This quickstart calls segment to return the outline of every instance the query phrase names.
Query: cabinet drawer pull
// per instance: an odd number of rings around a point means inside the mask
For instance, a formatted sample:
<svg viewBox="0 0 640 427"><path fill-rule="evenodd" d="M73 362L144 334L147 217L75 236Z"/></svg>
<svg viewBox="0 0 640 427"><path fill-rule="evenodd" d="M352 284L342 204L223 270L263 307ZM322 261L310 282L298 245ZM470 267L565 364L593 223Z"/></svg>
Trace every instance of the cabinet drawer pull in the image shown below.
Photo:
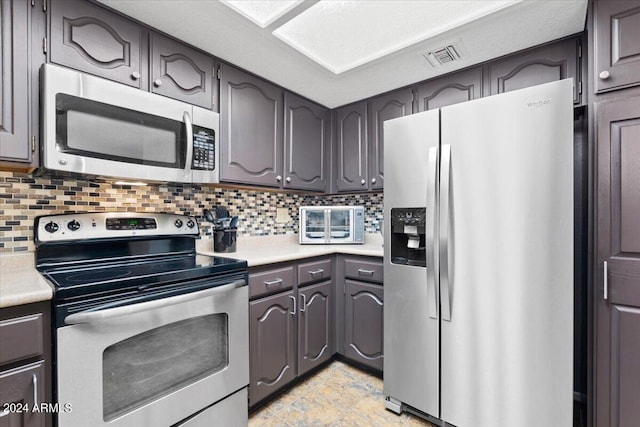
<svg viewBox="0 0 640 427"><path fill-rule="evenodd" d="M357 274L369 276L373 276L374 275L374 271L373 270L359 269Z"/></svg>
<svg viewBox="0 0 640 427"><path fill-rule="evenodd" d="M324 269L320 269L313 271L309 271L309 273L311 276L315 276L315 275L324 273Z"/></svg>
<svg viewBox="0 0 640 427"><path fill-rule="evenodd" d="M283 281L283 279L279 278L276 279L271 281L264 281L263 283L267 286L277 285L282 283Z"/></svg>

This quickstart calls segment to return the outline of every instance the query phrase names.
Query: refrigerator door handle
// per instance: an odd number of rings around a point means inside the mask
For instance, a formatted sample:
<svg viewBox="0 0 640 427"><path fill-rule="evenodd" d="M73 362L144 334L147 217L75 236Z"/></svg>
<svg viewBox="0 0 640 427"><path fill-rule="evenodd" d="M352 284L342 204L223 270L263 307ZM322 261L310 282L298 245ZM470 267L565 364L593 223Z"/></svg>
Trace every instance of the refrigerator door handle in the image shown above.
<svg viewBox="0 0 640 427"><path fill-rule="evenodd" d="M442 317L443 321L451 321L450 288L449 265L449 248L450 182L451 156L451 145L443 145L441 155L441 164L440 187L439 223L440 227L439 233L440 289Z"/></svg>
<svg viewBox="0 0 640 427"><path fill-rule="evenodd" d="M438 269L438 254L436 238L437 234L437 218L438 216L437 191L438 156L439 152L438 147L431 147L429 151L427 169L427 218L425 242L427 253L427 292L428 314L430 318L438 319L438 295L436 283L439 274Z"/></svg>

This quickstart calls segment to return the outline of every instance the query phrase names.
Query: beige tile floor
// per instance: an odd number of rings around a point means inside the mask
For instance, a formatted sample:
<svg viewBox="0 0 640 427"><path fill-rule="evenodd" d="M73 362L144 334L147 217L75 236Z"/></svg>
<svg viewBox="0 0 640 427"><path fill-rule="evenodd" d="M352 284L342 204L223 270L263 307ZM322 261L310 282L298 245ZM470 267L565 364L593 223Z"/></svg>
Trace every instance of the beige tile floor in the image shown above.
<svg viewBox="0 0 640 427"><path fill-rule="evenodd" d="M385 410L381 379L339 361L335 361L327 367L278 397L278 398L265 406L250 414L249 426L280 426L284 427L315 426L381 427L386 426L415 426L434 427L433 425L421 419L405 413L399 416L389 411Z"/></svg>

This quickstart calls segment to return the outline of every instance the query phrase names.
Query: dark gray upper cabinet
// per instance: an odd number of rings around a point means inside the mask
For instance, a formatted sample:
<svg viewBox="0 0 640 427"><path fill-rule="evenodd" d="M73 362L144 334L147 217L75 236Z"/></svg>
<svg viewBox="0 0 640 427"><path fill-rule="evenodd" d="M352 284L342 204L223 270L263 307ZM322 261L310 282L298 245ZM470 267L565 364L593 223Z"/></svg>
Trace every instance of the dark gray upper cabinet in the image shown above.
<svg viewBox="0 0 640 427"><path fill-rule="evenodd" d="M142 26L119 16L90 2L75 0L51 1L50 10L50 58L52 62L132 86L145 89L146 85L147 68L146 49L148 31Z"/></svg>
<svg viewBox="0 0 640 427"><path fill-rule="evenodd" d="M573 38L537 48L490 62L485 65L485 85L484 96L493 95L519 89L568 78L573 78L574 84L574 103L581 103L581 81L579 71L580 51L580 40Z"/></svg>
<svg viewBox="0 0 640 427"><path fill-rule="evenodd" d="M327 187L327 150L331 141L330 134L330 111L293 94L286 92L284 98L285 108L284 124L285 130L284 153L284 188L325 191Z"/></svg>
<svg viewBox="0 0 640 427"><path fill-rule="evenodd" d="M373 190L382 189L384 185L384 136L383 125L384 121L412 114L413 110L413 91L410 89L404 89L375 98L370 102L369 109L369 118L368 122L370 127L368 140L369 144L369 188Z"/></svg>
<svg viewBox="0 0 640 427"><path fill-rule="evenodd" d="M451 74L430 80L419 85L417 89L417 100L418 112L422 112L428 110L442 107L476 99L482 97L482 67L476 67Z"/></svg>
<svg viewBox="0 0 640 427"><path fill-rule="evenodd" d="M294 309L295 305L294 292L289 291L249 302L250 328L250 374L249 401L250 407L278 390L296 378L295 315Z"/></svg>
<svg viewBox="0 0 640 427"><path fill-rule="evenodd" d="M208 109L212 109L214 90L214 83L217 84L213 77L214 67L214 62L213 58L183 45L173 40L152 32L151 37L151 88L152 92L188 102Z"/></svg>
<svg viewBox="0 0 640 427"><path fill-rule="evenodd" d="M302 375L326 361L332 356L333 328L332 318L333 312L332 281L327 281L299 289L298 332L298 375Z"/></svg>
<svg viewBox="0 0 640 427"><path fill-rule="evenodd" d="M597 187L596 218L597 266L595 294L596 323L595 328L595 427L620 426L636 426L640 417L640 406L637 401L640 394L640 339L640 231L638 223L640 210L640 95L596 104Z"/></svg>
<svg viewBox="0 0 640 427"><path fill-rule="evenodd" d="M636 0L617 1L609 0L595 0L594 5L594 37L595 45L594 72L595 86L597 92L626 87L640 84L640 3Z"/></svg>
<svg viewBox="0 0 640 427"><path fill-rule="evenodd" d="M32 7L30 2L19 0L0 0L0 138L0 167L24 171L29 171L38 166L39 155L36 149L39 136L39 105L38 101L39 73L39 66L45 59L40 43L45 34L46 19L39 4Z"/></svg>
<svg viewBox="0 0 640 427"><path fill-rule="evenodd" d="M0 69L2 84L0 110L0 158L10 161L31 162L31 150L29 142L29 106L28 55L24 54L27 49L29 37L28 15L29 11L28 3L24 1L0 0L0 25L2 29L0 33Z"/></svg>
<svg viewBox="0 0 640 427"><path fill-rule="evenodd" d="M221 68L220 110L221 156L221 181L263 185L280 188L282 179L283 140L282 135L283 122L282 89L222 63Z"/></svg>
<svg viewBox="0 0 640 427"><path fill-rule="evenodd" d="M350 280L345 280L345 293L344 320L345 334L344 355L349 358L371 367L379 370L383 370L383 286Z"/></svg>
<svg viewBox="0 0 640 427"><path fill-rule="evenodd" d="M335 147L336 151L337 169L335 174L337 191L368 190L368 177L367 162L368 158L367 129L367 102L361 102L336 109L336 142Z"/></svg>

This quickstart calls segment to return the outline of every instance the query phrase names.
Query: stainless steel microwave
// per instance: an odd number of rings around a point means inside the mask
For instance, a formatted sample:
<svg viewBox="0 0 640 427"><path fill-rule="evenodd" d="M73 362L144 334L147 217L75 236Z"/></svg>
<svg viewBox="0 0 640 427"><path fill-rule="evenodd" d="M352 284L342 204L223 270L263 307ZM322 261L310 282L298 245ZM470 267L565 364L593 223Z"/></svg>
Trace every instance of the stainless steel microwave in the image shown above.
<svg viewBox="0 0 640 427"><path fill-rule="evenodd" d="M59 171L147 181L163 181L192 183L217 183L219 179L219 115L215 112L100 78L50 64L43 64L42 69L42 132L41 163L45 170Z"/></svg>
<svg viewBox="0 0 640 427"><path fill-rule="evenodd" d="M360 206L308 206L299 208L299 242L302 244L360 244L364 243L364 207Z"/></svg>

